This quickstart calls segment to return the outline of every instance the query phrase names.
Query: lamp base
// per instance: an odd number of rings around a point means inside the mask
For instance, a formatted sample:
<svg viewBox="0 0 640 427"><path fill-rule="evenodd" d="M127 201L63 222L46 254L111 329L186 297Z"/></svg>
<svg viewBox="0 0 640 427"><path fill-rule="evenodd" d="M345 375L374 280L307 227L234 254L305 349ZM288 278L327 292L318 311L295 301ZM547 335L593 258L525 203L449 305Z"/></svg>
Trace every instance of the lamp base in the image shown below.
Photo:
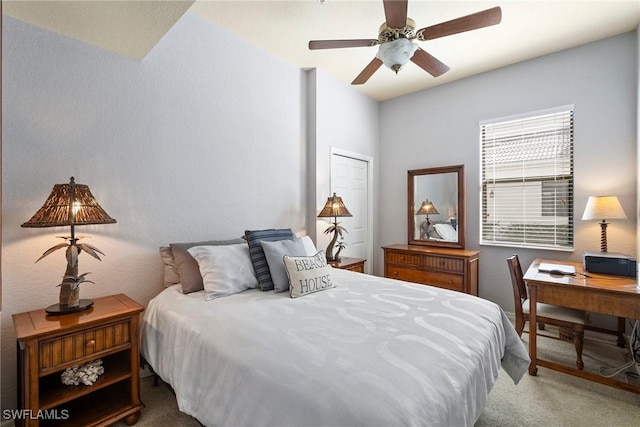
<svg viewBox="0 0 640 427"><path fill-rule="evenodd" d="M72 313L79 312L83 311L89 308L93 305L93 300L89 299L79 299L79 306L69 307L65 305L55 304L50 306L45 309L46 313L50 315L60 315Z"/></svg>

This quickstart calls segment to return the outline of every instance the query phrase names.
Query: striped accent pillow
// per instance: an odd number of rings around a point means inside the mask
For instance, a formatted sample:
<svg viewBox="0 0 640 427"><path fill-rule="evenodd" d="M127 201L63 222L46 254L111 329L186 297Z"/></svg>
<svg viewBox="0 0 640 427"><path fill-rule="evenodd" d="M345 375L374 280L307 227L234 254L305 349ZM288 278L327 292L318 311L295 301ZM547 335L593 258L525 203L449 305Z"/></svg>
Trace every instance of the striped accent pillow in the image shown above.
<svg viewBox="0 0 640 427"><path fill-rule="evenodd" d="M249 253L261 291L274 290L274 285L271 276L268 263L260 241L276 241L296 238L294 232L290 229L266 229L264 230L245 230L245 237L249 246Z"/></svg>

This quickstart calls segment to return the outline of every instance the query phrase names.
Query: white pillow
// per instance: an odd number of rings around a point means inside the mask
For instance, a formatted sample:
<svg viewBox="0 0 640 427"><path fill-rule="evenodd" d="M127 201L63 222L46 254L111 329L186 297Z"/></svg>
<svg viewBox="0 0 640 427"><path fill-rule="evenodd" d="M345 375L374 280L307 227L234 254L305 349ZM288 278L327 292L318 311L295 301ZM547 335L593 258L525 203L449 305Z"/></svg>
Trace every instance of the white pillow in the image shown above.
<svg viewBox="0 0 640 427"><path fill-rule="evenodd" d="M295 298L335 287L334 283L331 280L330 274L332 267L327 264L326 257L323 250L315 254L317 255L304 257L284 256L284 263L289 279L289 289L291 298Z"/></svg>
<svg viewBox="0 0 640 427"><path fill-rule="evenodd" d="M454 242L458 240L458 235L456 229L454 229L452 225L448 223L436 223L435 226L437 232L444 240L449 241L454 241Z"/></svg>
<svg viewBox="0 0 640 427"><path fill-rule="evenodd" d="M315 255L318 251L312 240L309 236L304 236L300 238L303 242L306 249L306 255Z"/></svg>
<svg viewBox="0 0 640 427"><path fill-rule="evenodd" d="M188 249L189 254L197 261L203 280L206 301L244 291L259 286L249 254L249 249L246 243L237 244L221 246L195 246Z"/></svg>
<svg viewBox="0 0 640 427"><path fill-rule="evenodd" d="M260 241L268 264L275 292L284 292L289 290L289 280L285 268L283 258L285 255L294 256L311 256L317 253L317 251L311 240L307 235L302 238L298 238L275 241Z"/></svg>

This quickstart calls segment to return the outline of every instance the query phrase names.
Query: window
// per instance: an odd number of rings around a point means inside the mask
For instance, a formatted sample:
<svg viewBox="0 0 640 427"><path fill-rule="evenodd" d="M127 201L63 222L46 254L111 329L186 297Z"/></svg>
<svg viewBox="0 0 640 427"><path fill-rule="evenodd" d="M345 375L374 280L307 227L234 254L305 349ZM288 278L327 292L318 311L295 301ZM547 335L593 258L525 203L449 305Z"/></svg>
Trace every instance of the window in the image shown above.
<svg viewBox="0 0 640 427"><path fill-rule="evenodd" d="M535 113L522 117L481 122L481 217L480 244L554 249L573 249L573 105Z"/></svg>

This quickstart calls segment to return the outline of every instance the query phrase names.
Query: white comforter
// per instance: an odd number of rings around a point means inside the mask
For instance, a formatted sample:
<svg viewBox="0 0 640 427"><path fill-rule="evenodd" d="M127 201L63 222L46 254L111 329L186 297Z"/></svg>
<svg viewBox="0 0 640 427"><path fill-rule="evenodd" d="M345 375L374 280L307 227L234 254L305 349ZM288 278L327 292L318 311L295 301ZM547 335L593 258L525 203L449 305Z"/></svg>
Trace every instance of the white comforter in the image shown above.
<svg viewBox="0 0 640 427"><path fill-rule="evenodd" d="M177 285L166 289L150 302L142 317L142 354L160 377L174 388L180 410L209 426L472 426L481 413L502 366L517 384L530 363L527 351L501 308L489 301L455 292L337 269L331 272L336 288L295 299L283 294L253 290L206 302L202 293L183 295Z"/></svg>

